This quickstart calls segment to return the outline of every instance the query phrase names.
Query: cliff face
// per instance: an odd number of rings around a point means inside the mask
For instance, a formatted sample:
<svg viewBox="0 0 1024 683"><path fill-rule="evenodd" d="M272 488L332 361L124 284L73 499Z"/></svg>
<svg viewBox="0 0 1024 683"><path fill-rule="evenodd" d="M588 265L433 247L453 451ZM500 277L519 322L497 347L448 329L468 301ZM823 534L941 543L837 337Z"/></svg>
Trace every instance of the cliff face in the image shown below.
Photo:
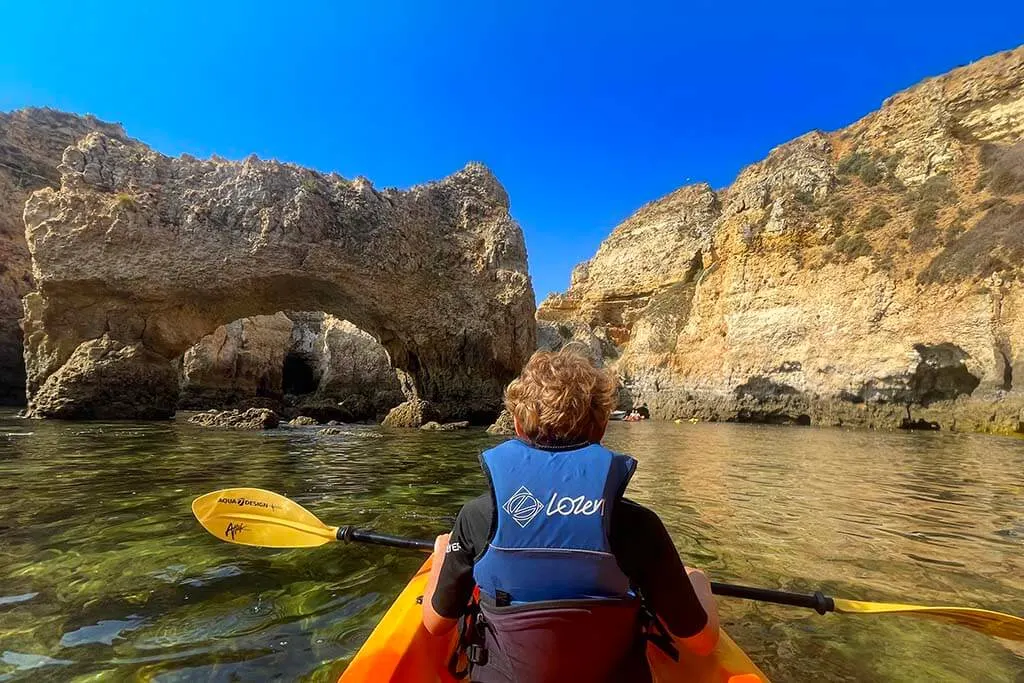
<svg viewBox="0 0 1024 683"><path fill-rule="evenodd" d="M292 310L319 310L350 321L382 341L395 367L405 372L414 395L435 403L442 415L482 418L499 412L502 386L516 374L535 346L534 303L522 233L509 214L508 197L495 176L476 163L442 180L405 191L376 189L366 179L351 180L252 157L241 163L166 157L140 145L93 133L65 151L60 167L60 189L45 188L32 195L25 207L25 226L37 289L25 297L25 343L30 415L74 418L170 415L178 393L177 376L170 382L163 368L216 327L246 317ZM90 375L90 362L107 377L121 378L117 415L109 414L100 380Z"/></svg>
<svg viewBox="0 0 1024 683"><path fill-rule="evenodd" d="M90 132L101 131L112 138L127 139L121 126L104 123L92 117L82 117L47 109L25 109L9 113L0 113L0 405L23 404L25 400L25 373L22 355L22 334L18 323L22 313L21 297L33 289L30 259L22 216L26 199L36 189L58 186L60 176L56 169L61 160L64 149Z"/></svg>
<svg viewBox="0 0 1024 683"><path fill-rule="evenodd" d="M538 313L540 320L582 322L605 331L620 347L616 367L634 400L647 402L656 416L897 426L906 418L934 421L947 428L1011 431L1024 429L1024 289L1020 286L1024 256L1024 47L927 81L887 100L877 112L836 133L813 132L773 150L766 159L745 169L731 186L716 193L705 185L685 187L644 207L614 231L591 261L576 268L568 293L546 299Z"/></svg>

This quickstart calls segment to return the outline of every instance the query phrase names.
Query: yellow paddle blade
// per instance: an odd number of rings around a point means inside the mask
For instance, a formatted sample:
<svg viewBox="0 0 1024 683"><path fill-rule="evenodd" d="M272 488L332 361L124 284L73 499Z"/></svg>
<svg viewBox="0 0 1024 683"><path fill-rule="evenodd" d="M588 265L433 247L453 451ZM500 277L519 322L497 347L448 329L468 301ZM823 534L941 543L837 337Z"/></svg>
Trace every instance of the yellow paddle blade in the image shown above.
<svg viewBox="0 0 1024 683"><path fill-rule="evenodd" d="M234 488L216 491L196 498L192 504L193 514L208 532L222 540L237 544L277 548L314 547L336 540L337 527L328 527L314 515L300 505L276 493L256 488Z"/></svg>
<svg viewBox="0 0 1024 683"><path fill-rule="evenodd" d="M834 598L835 612L851 614L908 613L965 627L992 636L1020 641L1024 641L1024 619L1012 615L976 608L940 606L926 606L892 603L867 602Z"/></svg>

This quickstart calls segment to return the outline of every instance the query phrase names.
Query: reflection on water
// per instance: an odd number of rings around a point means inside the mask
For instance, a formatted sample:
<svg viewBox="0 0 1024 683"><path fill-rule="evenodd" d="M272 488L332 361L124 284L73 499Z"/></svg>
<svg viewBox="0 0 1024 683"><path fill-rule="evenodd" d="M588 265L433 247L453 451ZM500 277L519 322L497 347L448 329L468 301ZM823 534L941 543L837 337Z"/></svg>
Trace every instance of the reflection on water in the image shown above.
<svg viewBox="0 0 1024 683"><path fill-rule="evenodd" d="M346 436L318 437L314 428L252 434L207 431L184 424L43 423L18 420L8 415L0 418L0 680L211 680L334 680L422 558L406 551L335 545L295 551L250 548L218 542L193 522L188 505L195 496L222 487L243 485L270 488L296 499L330 524L350 523L425 538L448 527L461 502L484 488L475 455L496 440L480 431L449 433L354 427ZM640 423L613 425L606 442L642 461L629 495L659 511L687 562L708 568L715 579L799 590L817 588L846 597L981 606L1024 615L1024 441L950 434L895 434L749 426ZM722 611L730 632L776 681L1024 681L1024 650L968 631L908 617L819 616L802 610L723 600Z"/></svg>

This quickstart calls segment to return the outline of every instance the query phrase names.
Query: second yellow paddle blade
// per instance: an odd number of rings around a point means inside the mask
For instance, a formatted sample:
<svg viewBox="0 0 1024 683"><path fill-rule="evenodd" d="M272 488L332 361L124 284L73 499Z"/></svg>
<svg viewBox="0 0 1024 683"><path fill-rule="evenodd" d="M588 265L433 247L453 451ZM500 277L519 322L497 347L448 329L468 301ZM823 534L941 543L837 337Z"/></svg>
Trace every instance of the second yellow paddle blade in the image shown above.
<svg viewBox="0 0 1024 683"><path fill-rule="evenodd" d="M237 544L278 548L314 547L336 540L337 527L327 527L314 515L300 505L277 493L255 488L233 488L213 492L196 498L192 504L192 510L197 519L208 532L222 540Z"/></svg>
<svg viewBox="0 0 1024 683"><path fill-rule="evenodd" d="M892 603L866 602L834 598L836 612L851 614L867 614L896 613L913 614L947 623L958 625L992 636L1020 641L1024 641L1024 619L1011 615L979 608L936 606L926 606Z"/></svg>

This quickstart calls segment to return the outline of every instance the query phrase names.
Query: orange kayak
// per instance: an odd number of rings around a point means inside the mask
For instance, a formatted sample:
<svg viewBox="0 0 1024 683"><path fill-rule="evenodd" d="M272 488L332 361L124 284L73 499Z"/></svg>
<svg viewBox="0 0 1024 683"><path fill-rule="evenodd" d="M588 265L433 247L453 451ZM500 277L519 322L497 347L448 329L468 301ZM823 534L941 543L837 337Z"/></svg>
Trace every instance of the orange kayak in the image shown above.
<svg viewBox="0 0 1024 683"><path fill-rule="evenodd" d="M421 624L421 601L432 561L429 557L395 601L340 677L339 683L457 683L446 668L456 641L455 633L440 637L431 636ZM707 657L694 656L681 647L679 662L673 661L654 645L648 649L648 658L657 683L768 683L768 679L733 640L723 630L716 650Z"/></svg>

